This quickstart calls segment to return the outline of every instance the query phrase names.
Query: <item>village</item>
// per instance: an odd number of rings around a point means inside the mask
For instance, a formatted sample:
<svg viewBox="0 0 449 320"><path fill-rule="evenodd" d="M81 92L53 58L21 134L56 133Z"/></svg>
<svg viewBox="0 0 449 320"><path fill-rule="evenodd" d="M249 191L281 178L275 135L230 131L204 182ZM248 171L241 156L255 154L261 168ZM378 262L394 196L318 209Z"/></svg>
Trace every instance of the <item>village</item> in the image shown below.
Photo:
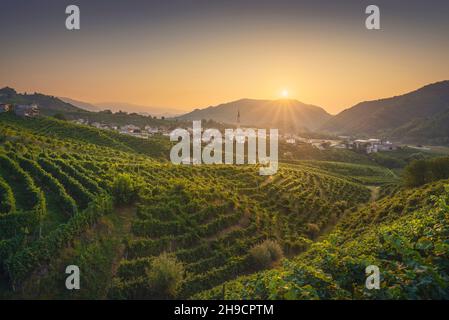
<svg viewBox="0 0 449 320"><path fill-rule="evenodd" d="M81 118L76 120L71 121L71 122L82 125L87 125L99 129L116 131L122 134L133 136L139 138L146 139L152 136L157 135L170 136L170 131L168 127L162 126L151 126L147 125L143 127L140 127L133 124L128 124L121 126L97 122L96 121L92 122L86 119Z"/></svg>
<svg viewBox="0 0 449 320"><path fill-rule="evenodd" d="M306 138L293 134L286 133L278 135L281 142L293 145L304 143L309 144L320 150L324 150L332 148L339 149L346 149L369 154L381 151L393 151L398 149L398 145L386 140L376 138L362 139L355 139L349 136L339 136L333 139L318 139ZM97 122L92 122L87 119L79 118L70 122L90 126L99 129L116 131L122 134L133 136L138 138L147 139L152 136L157 135L161 135L169 137L171 130L165 126L148 126L140 127L133 124L128 124L121 126ZM0 113L8 112L12 112L18 116L30 118L39 116L40 112L39 108L36 104L24 105L0 104ZM240 114L237 115L237 127L240 127ZM190 132L192 128L184 128Z"/></svg>
<svg viewBox="0 0 449 320"><path fill-rule="evenodd" d="M304 143L309 144L316 148L320 150L324 150L332 148L339 149L346 149L364 153L368 154L375 153L382 151L392 151L397 150L399 146L387 140L375 138L363 139L356 139L352 137L348 136L339 136L334 139L317 139L305 138L300 136L288 134L285 134L280 136L281 139L284 139L285 143L294 145L300 143Z"/></svg>
<svg viewBox="0 0 449 320"><path fill-rule="evenodd" d="M20 105L4 104L0 104L0 113L11 112L12 112L18 116L25 117L35 117L39 115L39 108L36 104L26 105Z"/></svg>

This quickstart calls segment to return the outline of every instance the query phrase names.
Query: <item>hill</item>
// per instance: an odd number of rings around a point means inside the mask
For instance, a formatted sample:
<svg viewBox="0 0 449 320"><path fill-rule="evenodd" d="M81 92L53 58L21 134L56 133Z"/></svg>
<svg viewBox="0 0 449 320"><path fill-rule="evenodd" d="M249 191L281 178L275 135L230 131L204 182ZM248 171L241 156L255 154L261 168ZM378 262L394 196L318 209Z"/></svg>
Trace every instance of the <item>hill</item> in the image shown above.
<svg viewBox="0 0 449 320"><path fill-rule="evenodd" d="M313 130L317 128L331 117L325 110L319 107L303 103L296 100L266 100L243 99L210 107L203 109L197 109L178 118L185 120L193 120L212 119L223 123L236 124L238 112L240 112L240 121L242 125L270 128L277 128L295 132L307 130Z"/></svg>
<svg viewBox="0 0 449 320"><path fill-rule="evenodd" d="M193 297L203 299L449 299L449 274L448 270L449 248L447 241L449 214L449 186L445 180L420 188L400 192L345 216L330 235L311 245L307 251L292 259L284 260L281 267L240 278ZM370 265L378 266L381 274L380 290L367 290L365 286L365 268Z"/></svg>
<svg viewBox="0 0 449 320"><path fill-rule="evenodd" d="M65 97L57 97L61 100L72 105L77 107L88 111L95 112L103 110L103 108L102 108L90 103L77 100Z"/></svg>
<svg viewBox="0 0 449 320"><path fill-rule="evenodd" d="M445 198L439 200L440 208L434 208L435 196L446 196L443 180L409 191L399 186L398 176L381 166L311 160L280 164L278 174L268 177L259 175L257 165L219 165L181 166L165 161L170 145L167 140L151 139L145 140L45 117L25 119L9 114L0 114L0 298L87 299L221 298L225 283L225 298L313 298L332 299L363 298L444 298L447 291L447 213L443 210ZM384 271L386 288L376 293L363 291L364 269L367 263L378 264ZM83 290L65 290L65 269L68 264L77 264L83 272Z"/></svg>
<svg viewBox="0 0 449 320"><path fill-rule="evenodd" d="M73 120L82 119L89 122L95 122L104 123L113 126L122 126L132 124L142 128L148 125L155 127L177 127L182 124L173 120L156 119L153 115L145 115L136 113L120 112L113 113L109 110L101 111L102 107L68 98L60 98L39 93L29 94L22 94L18 93L12 88L6 87L0 90L0 103L21 104L29 104L36 103L39 107L42 115L47 116L53 116L57 114L62 114L68 120Z"/></svg>
<svg viewBox="0 0 449 320"><path fill-rule="evenodd" d="M379 100L362 102L340 113L328 121L319 128L322 130L341 134L368 135L380 135L409 138L409 136L417 138L417 128L430 128L430 126L438 126L432 129L431 137L426 133L428 138L436 138L447 137L446 133L447 125L443 122L436 121L439 114L447 114L449 107L449 81L443 81L425 86L417 90L403 95ZM399 127L401 127L401 131L393 132Z"/></svg>
<svg viewBox="0 0 449 320"><path fill-rule="evenodd" d="M164 161L156 161L156 147L143 140L130 137L124 140L114 134L49 118L24 119L3 113L0 117L0 188L1 192L0 239L0 295L9 296L77 298L75 297L148 298L160 297L152 289L145 277L145 271L157 257L167 252L186 267L186 277L178 294L183 298L254 270L247 250L268 238L274 238L285 253L292 256L334 222L347 209L367 201L370 197L370 190L362 184L346 179L337 172L330 174L324 170L298 165L283 165L274 179L260 176L255 166L176 166ZM86 291L70 292L58 285L61 275L59 271L68 261L79 261L85 273L90 275L92 281L85 281ZM129 204L129 216L123 221L122 206L116 206L117 196L126 194L127 190L138 193L136 202ZM128 190L123 182L114 183L126 174L136 186ZM13 287L22 289L12 293ZM106 238L99 238L103 231Z"/></svg>
<svg viewBox="0 0 449 320"><path fill-rule="evenodd" d="M86 112L84 110L53 96L44 95L39 93L28 94L24 93L24 94L17 93L14 89L7 87L0 89L0 103L23 104L29 104L36 103L40 108L42 114L47 115L53 115L57 113L74 112Z"/></svg>
<svg viewBox="0 0 449 320"><path fill-rule="evenodd" d="M434 116L412 120L404 125L390 131L389 135L393 139L406 143L412 143L436 145L449 145L449 109Z"/></svg>
<svg viewBox="0 0 449 320"><path fill-rule="evenodd" d="M125 111L130 112L137 113L148 116L148 115L160 117L164 116L165 117L173 117L178 116L184 113L183 111L175 108L165 107L149 106L139 105L122 102L103 102L94 104L98 107L102 109L108 109L114 111Z"/></svg>

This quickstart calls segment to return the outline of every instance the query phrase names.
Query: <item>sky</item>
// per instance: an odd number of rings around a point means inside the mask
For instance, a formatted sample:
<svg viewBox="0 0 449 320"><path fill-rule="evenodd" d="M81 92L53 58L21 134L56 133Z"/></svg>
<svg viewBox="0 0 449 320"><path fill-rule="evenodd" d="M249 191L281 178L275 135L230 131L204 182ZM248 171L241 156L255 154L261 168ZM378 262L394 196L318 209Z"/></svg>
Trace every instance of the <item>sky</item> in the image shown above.
<svg viewBox="0 0 449 320"><path fill-rule="evenodd" d="M244 98L265 99L281 99L287 93L289 98L320 106L334 114L359 102L403 94L433 82L449 79L449 64L447 60L449 48L449 1L347 0L336 1L324 0L305 1L269 0L146 0L116 0L0 0L0 87L9 86L21 92L39 92L94 103L115 101L147 106L169 107L187 111ZM70 31L65 28L65 7L71 4L79 5L81 13L81 30ZM365 8L372 3L378 5L381 13L381 30L366 30L365 25Z"/></svg>

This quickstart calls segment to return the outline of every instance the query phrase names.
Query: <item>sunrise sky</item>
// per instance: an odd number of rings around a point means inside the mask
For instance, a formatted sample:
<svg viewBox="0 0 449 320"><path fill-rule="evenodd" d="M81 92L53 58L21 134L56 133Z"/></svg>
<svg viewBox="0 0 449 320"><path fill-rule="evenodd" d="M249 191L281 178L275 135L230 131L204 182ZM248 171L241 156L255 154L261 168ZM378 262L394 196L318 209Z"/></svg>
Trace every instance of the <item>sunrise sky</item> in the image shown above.
<svg viewBox="0 0 449 320"><path fill-rule="evenodd" d="M189 110L243 98L279 99L285 96L321 106L331 113L336 113L361 101L397 95L416 89L426 84L449 78L448 54L449 50L449 1L313 1L253 0L225 1L181 0L135 1L91 0L87 1L15 0L0 0L0 87L10 86L19 91L40 92L95 103L112 101ZM370 31L365 28L365 6L375 3L381 8L381 31ZM78 4L81 11L81 31L67 31L65 27L65 7L70 4Z"/></svg>

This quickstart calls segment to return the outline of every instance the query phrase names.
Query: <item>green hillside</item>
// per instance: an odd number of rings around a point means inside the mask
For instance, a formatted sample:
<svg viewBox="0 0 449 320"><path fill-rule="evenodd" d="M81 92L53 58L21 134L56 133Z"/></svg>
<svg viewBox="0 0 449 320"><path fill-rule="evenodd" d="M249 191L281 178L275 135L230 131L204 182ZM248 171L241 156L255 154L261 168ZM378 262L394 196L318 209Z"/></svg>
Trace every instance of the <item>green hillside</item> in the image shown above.
<svg viewBox="0 0 449 320"><path fill-rule="evenodd" d="M448 181L442 181L422 188L399 193L395 196L367 206L352 214L347 215L330 235L323 240L315 243L304 253L292 259L284 260L279 268L240 278L194 296L203 299L222 299L224 294L224 299L449 299L449 226L449 188ZM364 270L369 265L377 265L381 273L381 290L366 290Z"/></svg>
<svg viewBox="0 0 449 320"><path fill-rule="evenodd" d="M430 84L412 92L402 95L389 98L363 102L343 111L325 123L320 129L325 131L343 134L368 135L379 135L387 137L394 138L399 141L420 143L437 144L447 144L447 121L443 120L447 118L447 113L449 109L449 81L442 81L436 83Z"/></svg>
<svg viewBox="0 0 449 320"><path fill-rule="evenodd" d="M416 119L409 122L402 126L391 131L390 136L405 143L410 142L435 145L449 145L449 105L447 110L440 113L439 114L422 119Z"/></svg>
<svg viewBox="0 0 449 320"><path fill-rule="evenodd" d="M216 297L221 293L225 282L225 298L334 298L367 297L358 288L358 279L365 276L361 267L366 261L375 261L384 266L398 269L398 277L423 277L424 291L416 284L385 291L385 297L409 296L409 291L416 287L416 298L443 297L441 282L447 275L441 270L444 266L447 231L443 222L448 217L432 208L431 194L443 194L443 182L438 182L418 189L406 190L400 187L400 178L388 169L375 165L309 160L281 164L277 175L260 177L257 166L176 166L167 161L170 143L160 138L146 140L48 118L23 119L9 114L1 114L0 123L0 298L133 299ZM82 290L69 291L64 288L65 266L77 264L86 276ZM401 254L418 259L424 269L417 275L409 272ZM384 232L384 227L401 237L412 249L407 251L402 242ZM285 281L285 286L269 285L271 274L278 281ZM419 257L412 248L422 245L425 251ZM306 275L307 279L297 278L298 274ZM327 267L337 269L335 275ZM289 287L295 292L283 292ZM351 282L356 289L348 289Z"/></svg>
<svg viewBox="0 0 449 320"><path fill-rule="evenodd" d="M14 89L7 87L0 89L0 103L17 104L37 104L40 108L41 113L47 115L52 115L56 113L75 112L86 112L82 109L78 108L55 97L41 94L39 93L28 94L26 93L23 94L17 93Z"/></svg>

